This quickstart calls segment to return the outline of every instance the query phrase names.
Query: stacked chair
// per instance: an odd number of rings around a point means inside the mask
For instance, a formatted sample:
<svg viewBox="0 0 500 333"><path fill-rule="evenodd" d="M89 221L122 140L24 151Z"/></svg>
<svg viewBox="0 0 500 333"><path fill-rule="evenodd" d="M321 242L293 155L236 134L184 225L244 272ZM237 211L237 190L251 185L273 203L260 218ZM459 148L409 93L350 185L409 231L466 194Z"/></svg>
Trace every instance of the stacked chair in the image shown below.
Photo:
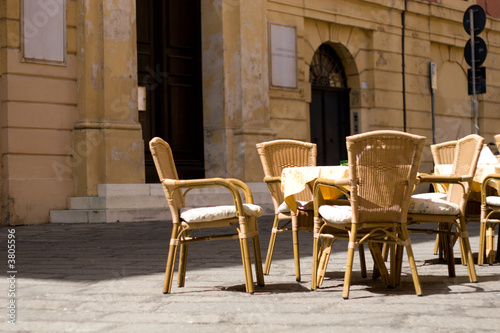
<svg viewBox="0 0 500 333"><path fill-rule="evenodd" d="M253 249L256 277L258 285L264 286L257 219L263 212L261 207L253 204L253 196L247 185L240 180L228 178L216 178L179 180L170 145L160 138L156 137L149 142L154 162L171 212L173 225L163 288L163 293L170 293L177 250L180 246L178 274L178 287L184 287L188 250L188 245L193 242L220 239L238 239L240 248L244 271L246 292L254 293L254 286L252 272L249 241L251 240ZM229 205L195 208L188 208L185 204L185 198L190 190L205 187L223 187L232 195L233 203ZM212 231L205 234L197 235L197 232L206 229ZM228 226L234 228L236 232L231 233L226 230ZM246 203L242 201L240 190L244 195Z"/></svg>
<svg viewBox="0 0 500 333"><path fill-rule="evenodd" d="M374 131L347 137L347 147L350 176L348 180L317 179L313 187L314 213L313 264L311 286L312 290L316 290L324 270L320 265L325 262L324 257L329 255L328 249L321 244L343 238L348 240L347 253L343 292L343 299L349 298L354 251L360 245L367 243L376 267L387 286L394 286L400 273L400 261L402 257L402 247L406 249L417 296L422 294L408 231L406 225L409 202L417 177L417 173L426 138L424 137L396 131ZM344 187L350 185L349 206L324 204L321 200L321 192L324 187L334 187L342 191ZM381 244L388 244L391 250L390 276L382 255Z"/></svg>

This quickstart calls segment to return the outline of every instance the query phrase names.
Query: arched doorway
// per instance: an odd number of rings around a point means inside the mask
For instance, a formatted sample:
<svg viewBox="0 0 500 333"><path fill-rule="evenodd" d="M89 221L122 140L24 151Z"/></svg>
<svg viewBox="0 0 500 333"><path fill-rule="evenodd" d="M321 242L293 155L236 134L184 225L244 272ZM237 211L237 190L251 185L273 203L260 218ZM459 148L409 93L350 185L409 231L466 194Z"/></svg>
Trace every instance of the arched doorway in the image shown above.
<svg viewBox="0 0 500 333"><path fill-rule="evenodd" d="M332 47L327 44L322 44L315 53L311 62L310 69L310 80L312 87L312 92L310 108L310 119L311 141L317 144L318 155L317 160L317 165L338 165L340 161L347 159L346 141L346 137L350 135L350 125L349 88L347 88L347 82L343 64L340 58Z"/></svg>

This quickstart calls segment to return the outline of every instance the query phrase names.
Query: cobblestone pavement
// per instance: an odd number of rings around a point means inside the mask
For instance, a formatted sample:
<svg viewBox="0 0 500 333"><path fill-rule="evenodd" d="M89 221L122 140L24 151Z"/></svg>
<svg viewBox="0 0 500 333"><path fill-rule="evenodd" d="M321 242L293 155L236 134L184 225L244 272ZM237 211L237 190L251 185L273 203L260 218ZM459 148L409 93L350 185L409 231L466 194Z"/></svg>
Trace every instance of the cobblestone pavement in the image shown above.
<svg viewBox="0 0 500 333"><path fill-rule="evenodd" d="M15 297L9 296L9 288L13 287L8 278L0 281L0 299L4 313L0 331L37 332L194 332L325 332L340 329L344 332L368 331L373 332L477 332L500 331L500 264L476 266L479 283L469 283L466 266L457 265L455 278L447 277L447 267L432 254L434 239L433 235L412 234L412 242L424 294L422 298L415 295L409 268L405 259L401 285L390 290L380 280L361 279L356 256L350 300L342 300L343 268L345 264L345 243L336 242L323 287L314 292L310 290L312 233L301 233L302 283L295 282L290 233L278 235L277 245L270 275L265 277L266 287L257 287L253 295L246 294L238 242L233 240L196 243L190 247L185 288L176 287L176 273L171 295L161 293L171 222L153 222L99 224L55 224L15 227L16 252ZM266 254L272 219L269 215L260 219L262 257ZM10 228L2 227L0 233L4 272L8 271L7 235ZM474 254L478 248L478 223L469 223L469 231ZM16 326L8 324L10 300L15 300ZM367 267L371 267L371 258L367 255ZM459 258L458 245L455 254Z"/></svg>

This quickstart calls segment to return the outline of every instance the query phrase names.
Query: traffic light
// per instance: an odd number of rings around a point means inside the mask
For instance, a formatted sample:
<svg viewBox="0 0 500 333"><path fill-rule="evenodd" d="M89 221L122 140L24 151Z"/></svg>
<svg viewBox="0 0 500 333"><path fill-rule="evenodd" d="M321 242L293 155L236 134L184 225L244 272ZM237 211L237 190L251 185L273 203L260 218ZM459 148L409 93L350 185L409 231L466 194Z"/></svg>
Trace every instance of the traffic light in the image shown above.
<svg viewBox="0 0 500 333"><path fill-rule="evenodd" d="M487 46L484 40L478 36L484 29L486 21L486 14L483 8L478 5L472 5L465 11L463 19L463 25L465 30L471 37L468 41L464 49L464 56L467 63L472 68L468 70L468 94L471 95L486 93L486 68L481 66L486 59L487 51Z"/></svg>

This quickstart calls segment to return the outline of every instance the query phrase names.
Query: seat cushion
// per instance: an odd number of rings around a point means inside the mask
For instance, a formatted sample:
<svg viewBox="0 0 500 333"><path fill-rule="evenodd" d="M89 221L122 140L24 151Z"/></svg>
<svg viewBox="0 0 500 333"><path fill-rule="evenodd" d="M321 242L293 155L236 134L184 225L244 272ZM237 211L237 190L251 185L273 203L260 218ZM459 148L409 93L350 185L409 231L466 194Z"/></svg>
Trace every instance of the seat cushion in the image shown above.
<svg viewBox="0 0 500 333"><path fill-rule="evenodd" d="M328 222L341 224L346 223L350 223L352 220L352 209L350 205L324 205L320 206L318 211L322 218Z"/></svg>
<svg viewBox="0 0 500 333"><path fill-rule="evenodd" d="M209 207L191 208L182 208L180 212L181 219L187 222L206 222L236 217L236 207L233 205L222 205L220 206ZM243 204L244 212L245 215L251 217L259 217L263 214L263 210L260 206L253 204Z"/></svg>
<svg viewBox="0 0 500 333"><path fill-rule="evenodd" d="M491 206L500 206L500 197L498 196L489 196L487 197L486 198L486 203Z"/></svg>
<svg viewBox="0 0 500 333"><path fill-rule="evenodd" d="M300 210L313 210L313 201L296 201L297 207ZM290 209L286 203L287 202L284 202L279 206L278 211L279 213L288 214L290 213Z"/></svg>
<svg viewBox="0 0 500 333"><path fill-rule="evenodd" d="M459 205L442 199L430 197L419 197L415 195L411 197L409 207L408 213L413 214L421 214L444 215L455 215L459 214L460 210Z"/></svg>

